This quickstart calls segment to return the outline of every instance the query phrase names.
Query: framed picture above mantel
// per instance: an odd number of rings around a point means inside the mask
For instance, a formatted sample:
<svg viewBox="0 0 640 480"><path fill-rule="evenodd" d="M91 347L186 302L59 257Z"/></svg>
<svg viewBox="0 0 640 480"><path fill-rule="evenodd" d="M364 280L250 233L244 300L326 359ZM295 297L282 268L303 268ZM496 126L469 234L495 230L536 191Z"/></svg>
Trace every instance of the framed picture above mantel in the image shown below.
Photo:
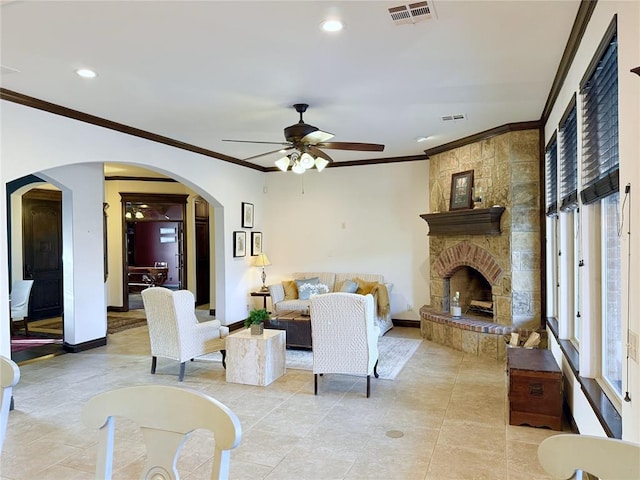
<svg viewBox="0 0 640 480"><path fill-rule="evenodd" d="M467 171L452 174L450 200L450 211L469 209L473 208L472 187L473 189L474 172L472 169Z"/></svg>

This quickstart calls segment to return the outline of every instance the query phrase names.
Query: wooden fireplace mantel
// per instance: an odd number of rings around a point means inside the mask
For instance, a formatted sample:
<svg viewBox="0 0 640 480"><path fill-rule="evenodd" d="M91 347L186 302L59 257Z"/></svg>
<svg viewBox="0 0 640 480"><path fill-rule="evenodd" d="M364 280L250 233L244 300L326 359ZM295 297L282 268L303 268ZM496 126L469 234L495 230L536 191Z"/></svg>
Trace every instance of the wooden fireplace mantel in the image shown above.
<svg viewBox="0 0 640 480"><path fill-rule="evenodd" d="M490 208L461 210L439 213L421 214L420 216L429 224L429 236L462 235L501 235L500 220L505 207L499 207L495 206Z"/></svg>

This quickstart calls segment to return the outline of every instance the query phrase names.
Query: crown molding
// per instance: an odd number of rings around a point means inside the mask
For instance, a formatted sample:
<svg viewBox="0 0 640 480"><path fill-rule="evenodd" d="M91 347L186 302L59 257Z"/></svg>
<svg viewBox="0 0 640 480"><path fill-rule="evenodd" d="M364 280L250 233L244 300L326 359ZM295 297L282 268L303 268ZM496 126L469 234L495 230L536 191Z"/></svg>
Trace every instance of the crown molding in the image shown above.
<svg viewBox="0 0 640 480"><path fill-rule="evenodd" d="M593 12L597 4L597 0L582 0L577 13L559 65L555 76L546 102L542 112L541 121L544 126L547 121L574 59Z"/></svg>
<svg viewBox="0 0 640 480"><path fill-rule="evenodd" d="M516 131L538 129L542 128L542 124L540 120L533 121L521 122L507 124L487 130L438 146L425 150L425 154L429 157L464 146L482 141L498 135Z"/></svg>
<svg viewBox="0 0 640 480"><path fill-rule="evenodd" d="M0 87L0 99L12 102L58 115L105 128L166 145L224 161L256 170L265 171L263 167L217 152L173 139L140 129L75 110L6 89Z"/></svg>

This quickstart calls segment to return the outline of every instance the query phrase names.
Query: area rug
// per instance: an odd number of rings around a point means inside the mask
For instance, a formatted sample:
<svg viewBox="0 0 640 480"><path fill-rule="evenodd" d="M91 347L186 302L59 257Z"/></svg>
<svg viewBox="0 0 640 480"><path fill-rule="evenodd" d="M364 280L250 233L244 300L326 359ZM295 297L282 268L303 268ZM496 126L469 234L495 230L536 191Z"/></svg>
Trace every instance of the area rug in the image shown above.
<svg viewBox="0 0 640 480"><path fill-rule="evenodd" d="M141 316L124 316L114 315L110 313L107 317L108 326L107 333L110 334L116 333L121 331L146 325L147 323L146 318L142 311Z"/></svg>
<svg viewBox="0 0 640 480"><path fill-rule="evenodd" d="M62 339L40 338L11 338L11 352L18 352L45 345L62 344Z"/></svg>
<svg viewBox="0 0 640 480"><path fill-rule="evenodd" d="M378 344L379 352L379 359L377 371L380 379L394 380L422 342L422 339L408 339L404 338L383 336L379 340ZM302 350L286 349L286 368L298 369L311 371L313 362L312 351L306 350Z"/></svg>
<svg viewBox="0 0 640 480"><path fill-rule="evenodd" d="M143 310L139 311L131 311L124 313L115 313L109 312L107 315L107 333L110 334L116 333L121 331L146 325L146 318ZM62 317L58 317L49 319L30 322L29 327L30 332L45 334L57 334L62 336Z"/></svg>

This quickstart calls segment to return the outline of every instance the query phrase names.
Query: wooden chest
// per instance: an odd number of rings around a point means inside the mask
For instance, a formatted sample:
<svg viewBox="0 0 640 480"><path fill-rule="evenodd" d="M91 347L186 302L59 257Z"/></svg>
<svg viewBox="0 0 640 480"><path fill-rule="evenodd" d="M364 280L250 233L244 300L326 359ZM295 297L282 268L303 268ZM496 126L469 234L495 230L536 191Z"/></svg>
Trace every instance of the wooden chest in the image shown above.
<svg viewBox="0 0 640 480"><path fill-rule="evenodd" d="M311 325L310 316L306 316L297 311L288 311L290 312L275 313L269 320L265 321L265 328L282 330L286 330L286 348L292 348L312 349Z"/></svg>
<svg viewBox="0 0 640 480"><path fill-rule="evenodd" d="M555 430L562 430L562 407L563 403L562 380L562 373L550 351L545 349L508 348L507 353L507 367L509 382L509 424L514 425L528 425L538 427L548 427Z"/></svg>

